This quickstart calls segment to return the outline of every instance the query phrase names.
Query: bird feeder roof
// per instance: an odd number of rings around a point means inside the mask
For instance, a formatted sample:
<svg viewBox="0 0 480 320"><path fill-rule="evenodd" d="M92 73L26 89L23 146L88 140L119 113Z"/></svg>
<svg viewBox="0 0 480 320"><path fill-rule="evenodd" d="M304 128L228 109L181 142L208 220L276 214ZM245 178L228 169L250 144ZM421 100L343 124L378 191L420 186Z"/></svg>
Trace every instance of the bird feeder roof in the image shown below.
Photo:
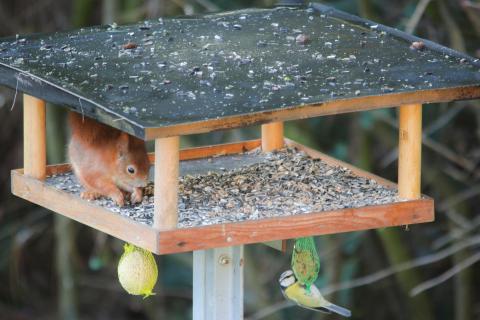
<svg viewBox="0 0 480 320"><path fill-rule="evenodd" d="M377 107L393 106L399 103L423 103L480 97L480 65L477 60L436 44L319 4L312 4L307 7L244 10L210 15L153 20L125 26L109 25L49 34L39 34L0 39L0 83L50 102L62 105L143 139L203 132L281 120L289 120Z"/></svg>

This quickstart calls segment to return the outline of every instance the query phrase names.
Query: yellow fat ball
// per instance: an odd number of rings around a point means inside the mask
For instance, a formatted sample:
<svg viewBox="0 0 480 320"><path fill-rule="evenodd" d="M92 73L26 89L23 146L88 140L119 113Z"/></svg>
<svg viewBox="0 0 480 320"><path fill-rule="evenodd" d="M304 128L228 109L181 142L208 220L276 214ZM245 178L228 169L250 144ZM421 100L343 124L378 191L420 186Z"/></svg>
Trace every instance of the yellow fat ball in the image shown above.
<svg viewBox="0 0 480 320"><path fill-rule="evenodd" d="M121 285L129 294L136 295L143 295L145 298L154 294L152 291L156 283L158 275L158 269L154 258L151 252L130 244L124 244L124 252L121 257L117 268L119 281Z"/></svg>

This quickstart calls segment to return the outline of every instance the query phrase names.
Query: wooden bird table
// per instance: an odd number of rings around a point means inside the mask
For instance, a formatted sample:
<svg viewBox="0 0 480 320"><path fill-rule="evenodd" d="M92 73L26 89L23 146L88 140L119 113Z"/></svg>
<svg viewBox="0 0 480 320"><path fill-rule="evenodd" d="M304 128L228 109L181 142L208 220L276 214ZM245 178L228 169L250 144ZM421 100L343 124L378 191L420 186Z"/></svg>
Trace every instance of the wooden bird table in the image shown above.
<svg viewBox="0 0 480 320"><path fill-rule="evenodd" d="M243 245L309 236L429 222L434 220L433 200L420 194L422 104L476 98L480 96L480 65L477 60L436 44L319 4L306 7L245 10L193 18L160 19L127 26L103 26L43 35L19 36L0 40L0 83L24 93L24 169L12 170L12 192L18 196L101 231L159 254L194 251L194 319L243 319ZM155 187L154 198L134 207L118 208L106 200L86 201L79 197L79 189L68 164L46 164L45 101L60 105L145 140L155 140L155 153L151 155ZM283 121L399 106L399 140L398 185L284 138ZM291 174L288 179L319 191L308 198L290 199L298 193L279 183L277 172L263 176L261 166L271 166L279 160L277 151L286 145L297 149L286 154L309 165L328 166L324 174ZM179 136L249 126L261 123L261 139L181 150ZM208 181L228 179L253 167L257 168L259 183L269 191L249 189L221 191L226 199L210 196L212 188L194 189ZM331 191L328 175L333 171L353 181ZM344 189L359 184L367 186L361 196L351 196L352 202L345 201ZM377 190L392 194L389 199L372 199ZM290 205L283 211L278 203ZM212 178L212 172L224 168Z"/></svg>

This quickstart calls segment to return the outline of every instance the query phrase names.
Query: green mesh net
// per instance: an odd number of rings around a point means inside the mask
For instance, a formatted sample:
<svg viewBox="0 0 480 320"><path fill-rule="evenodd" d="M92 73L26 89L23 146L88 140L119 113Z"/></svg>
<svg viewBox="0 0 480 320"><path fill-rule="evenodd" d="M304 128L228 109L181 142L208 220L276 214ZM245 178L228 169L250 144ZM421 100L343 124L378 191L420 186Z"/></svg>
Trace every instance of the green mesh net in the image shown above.
<svg viewBox="0 0 480 320"><path fill-rule="evenodd" d="M312 283L314 283L318 276L320 265L320 259L317 252L315 242L313 237L305 237L303 238L299 238L295 240L291 263L293 271L297 279L301 284L305 285L308 291Z"/></svg>

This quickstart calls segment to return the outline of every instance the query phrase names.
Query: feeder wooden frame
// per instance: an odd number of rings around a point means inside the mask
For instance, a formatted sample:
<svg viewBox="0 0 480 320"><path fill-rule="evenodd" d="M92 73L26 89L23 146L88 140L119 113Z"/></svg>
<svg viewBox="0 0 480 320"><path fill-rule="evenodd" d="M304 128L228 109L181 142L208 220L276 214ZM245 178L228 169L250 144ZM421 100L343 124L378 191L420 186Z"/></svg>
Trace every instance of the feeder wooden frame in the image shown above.
<svg viewBox="0 0 480 320"><path fill-rule="evenodd" d="M283 137L283 122L262 125L262 139L235 143L179 150L179 137L160 138L155 141L155 154L149 154L150 161L156 165L155 180L155 205L153 226L146 225L112 212L93 203L47 185L43 181L43 177L71 171L69 164L45 165L45 131L44 103L40 100L26 96L25 103L25 145L27 158L24 169L12 170L12 192L18 196L125 241L129 242L147 249L157 254L165 254L280 240L301 237L420 223L434 221L433 200L419 194L420 178L421 120L421 105L409 105L400 107L400 124L399 193L406 201L388 204L315 213L187 228L176 228L177 218L178 174L179 161L204 158L216 155L236 154L262 147L267 152L281 147L285 144L304 151L313 158L320 158L329 164L349 168L354 174L376 180L380 184L392 187L393 183ZM276 247L285 249L285 242L280 246L277 242Z"/></svg>

